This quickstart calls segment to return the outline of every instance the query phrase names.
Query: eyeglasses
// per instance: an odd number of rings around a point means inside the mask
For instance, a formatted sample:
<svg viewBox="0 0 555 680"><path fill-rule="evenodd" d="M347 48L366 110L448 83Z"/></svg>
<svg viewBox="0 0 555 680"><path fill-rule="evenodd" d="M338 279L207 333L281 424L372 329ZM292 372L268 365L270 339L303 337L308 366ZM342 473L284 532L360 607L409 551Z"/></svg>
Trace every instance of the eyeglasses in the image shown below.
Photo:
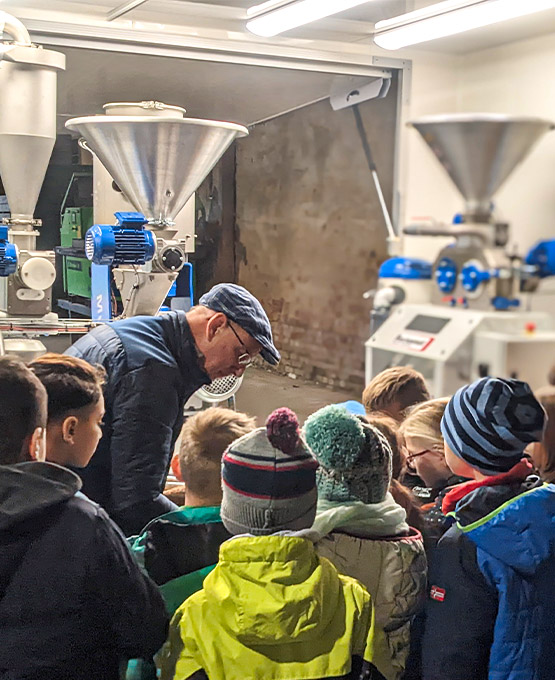
<svg viewBox="0 0 555 680"><path fill-rule="evenodd" d="M428 449L427 449L420 452L412 454L407 454L406 459L407 463L415 459L433 451L434 450Z"/></svg>
<svg viewBox="0 0 555 680"><path fill-rule="evenodd" d="M240 354L237 359L237 363L242 366L247 366L251 364L254 358L250 356L244 343L238 334L233 327L230 321L228 319L228 324L237 339L244 350L244 353Z"/></svg>

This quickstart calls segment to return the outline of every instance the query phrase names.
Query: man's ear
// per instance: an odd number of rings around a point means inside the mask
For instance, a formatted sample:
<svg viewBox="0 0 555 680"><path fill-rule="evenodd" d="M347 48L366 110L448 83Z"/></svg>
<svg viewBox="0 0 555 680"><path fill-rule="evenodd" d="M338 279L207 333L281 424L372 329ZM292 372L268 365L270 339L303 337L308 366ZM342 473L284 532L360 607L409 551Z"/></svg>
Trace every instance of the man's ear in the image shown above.
<svg viewBox="0 0 555 680"><path fill-rule="evenodd" d="M209 318L206 328L206 335L208 342L212 341L214 337L220 330L224 329L227 325L227 317L223 313L219 312Z"/></svg>
<svg viewBox="0 0 555 680"><path fill-rule="evenodd" d="M64 442L70 444L74 444L74 438L77 425L78 421L77 417L73 416L67 416L62 422L61 428L62 438Z"/></svg>
<svg viewBox="0 0 555 680"><path fill-rule="evenodd" d="M46 457L46 428L38 427L34 431L29 440L29 455L30 459L35 461L44 462Z"/></svg>

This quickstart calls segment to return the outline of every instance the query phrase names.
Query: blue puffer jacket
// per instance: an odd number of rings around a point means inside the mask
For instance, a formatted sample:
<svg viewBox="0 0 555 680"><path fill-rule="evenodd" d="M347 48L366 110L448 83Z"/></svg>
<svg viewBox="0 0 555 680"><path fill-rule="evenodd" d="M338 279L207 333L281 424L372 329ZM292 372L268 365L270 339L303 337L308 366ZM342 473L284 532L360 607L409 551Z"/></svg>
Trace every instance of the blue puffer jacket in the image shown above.
<svg viewBox="0 0 555 680"><path fill-rule="evenodd" d="M525 486L503 485L478 488L460 500L455 512L457 522L439 542L430 573L430 595L423 646L423 680L553 680L555 652L555 485L549 484L530 489Z"/></svg>
<svg viewBox="0 0 555 680"><path fill-rule="evenodd" d="M141 316L101 325L89 332L67 350L67 354L79 357L92 364L100 364L105 368L108 376L105 388L106 411L104 434L88 467L77 471L83 481L83 492L104 507L127 535L138 534L151 519L177 507L162 496L172 451L183 422L183 407L188 398L201 386L211 381L200 365L197 350L184 312L172 312L165 315L153 317Z"/></svg>

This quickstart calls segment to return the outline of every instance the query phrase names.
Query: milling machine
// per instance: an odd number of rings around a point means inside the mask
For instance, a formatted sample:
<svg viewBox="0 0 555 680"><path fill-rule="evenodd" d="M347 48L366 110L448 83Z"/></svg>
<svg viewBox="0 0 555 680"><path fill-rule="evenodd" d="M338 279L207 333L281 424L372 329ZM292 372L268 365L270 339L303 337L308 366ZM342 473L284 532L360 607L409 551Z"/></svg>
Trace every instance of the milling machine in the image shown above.
<svg viewBox="0 0 555 680"><path fill-rule="evenodd" d="M0 48L0 89L2 93L2 111L0 117L0 171L11 215L3 219L0 228L0 315L4 317L42 317L52 310L52 287L55 277L54 251L36 251L36 241L41 221L34 218L34 211L56 138L56 116L57 72L65 69L65 55L33 44L27 30L19 20L4 12L0 12L0 28L12 38L2 42Z"/></svg>
<svg viewBox="0 0 555 680"><path fill-rule="evenodd" d="M431 223L408 225L403 231L408 235L452 237L452 242L441 250L433 263L408 257L396 257L386 261L380 271L380 284L374 300L371 335L366 344L366 381L385 368L396 365L411 365L424 374L435 397L450 395L463 384L486 375L521 378L536 388L544 384L548 367L555 363L555 318L550 314L531 311L527 302L542 279L555 274L555 241L541 241L523 258L507 254L508 224L495 221L492 197L545 133L554 127L552 123L541 119L488 114L428 116L410 123L422 136L465 200L464 212L450 225Z"/></svg>
<svg viewBox="0 0 555 680"><path fill-rule="evenodd" d="M106 320L111 318L110 267L123 303L123 316L157 313L187 259L188 241L193 235L188 227L194 219L194 204L184 209L198 187L233 141L248 134L247 129L237 124L184 117L185 109L152 101L136 103L113 103L105 105L105 114L69 119L65 126L80 135L86 146L103 166L137 212L124 211L116 213L117 225L96 224L87 231L85 242L86 255L92 262L92 315L94 319ZM98 210L99 193L95 188L95 217L106 214ZM179 220L179 212L189 212L193 211L192 219Z"/></svg>

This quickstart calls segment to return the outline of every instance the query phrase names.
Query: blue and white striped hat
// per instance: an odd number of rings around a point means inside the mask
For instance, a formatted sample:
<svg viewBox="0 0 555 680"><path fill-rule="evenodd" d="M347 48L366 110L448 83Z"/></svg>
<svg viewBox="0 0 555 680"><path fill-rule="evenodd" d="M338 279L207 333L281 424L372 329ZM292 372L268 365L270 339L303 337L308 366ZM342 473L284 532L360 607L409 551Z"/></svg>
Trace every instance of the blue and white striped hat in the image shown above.
<svg viewBox="0 0 555 680"><path fill-rule="evenodd" d="M238 325L255 340L260 343L262 349L260 353L263 359L271 365L277 365L281 357L274 344L270 322L260 302L251 293L241 286L229 283L222 283L216 285L199 299L199 304L214 311L223 313L232 321Z"/></svg>
<svg viewBox="0 0 555 680"><path fill-rule="evenodd" d="M271 413L264 428L259 428L233 442L224 454L222 461L222 485L223 495L221 509L222 522L229 532L235 535L241 534L266 535L285 530L299 530L311 527L315 517L317 501L316 474L318 464L301 436L297 416L290 409L282 408Z"/></svg>
<svg viewBox="0 0 555 680"><path fill-rule="evenodd" d="M546 417L545 412L533 394L527 383L510 379L484 378L459 389L451 399L448 404L441 422L441 430L446 443L454 454L485 475L495 475L509 470L519 462L527 445L533 442L541 441Z"/></svg>

